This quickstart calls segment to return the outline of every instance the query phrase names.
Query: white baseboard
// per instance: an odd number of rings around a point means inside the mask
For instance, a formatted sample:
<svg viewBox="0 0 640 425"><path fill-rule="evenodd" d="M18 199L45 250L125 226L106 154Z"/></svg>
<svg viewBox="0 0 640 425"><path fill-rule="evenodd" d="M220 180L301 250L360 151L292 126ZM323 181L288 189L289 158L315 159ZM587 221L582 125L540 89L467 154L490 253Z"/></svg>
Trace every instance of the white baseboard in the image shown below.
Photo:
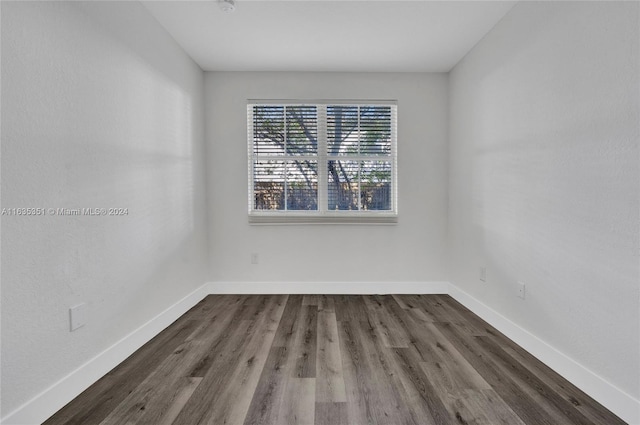
<svg viewBox="0 0 640 425"><path fill-rule="evenodd" d="M208 294L208 285L204 284L111 346L48 388L38 395L9 414L0 421L4 425L31 425L40 424L64 406L74 398L145 344L200 301Z"/></svg>
<svg viewBox="0 0 640 425"><path fill-rule="evenodd" d="M447 294L449 290L449 283L445 281L411 282L221 282L209 282L209 293L214 294Z"/></svg>
<svg viewBox="0 0 640 425"><path fill-rule="evenodd" d="M593 372L540 339L465 292L461 290L454 285L450 285L449 294L455 299L508 337L587 394L631 425L640 425L640 402Z"/></svg>

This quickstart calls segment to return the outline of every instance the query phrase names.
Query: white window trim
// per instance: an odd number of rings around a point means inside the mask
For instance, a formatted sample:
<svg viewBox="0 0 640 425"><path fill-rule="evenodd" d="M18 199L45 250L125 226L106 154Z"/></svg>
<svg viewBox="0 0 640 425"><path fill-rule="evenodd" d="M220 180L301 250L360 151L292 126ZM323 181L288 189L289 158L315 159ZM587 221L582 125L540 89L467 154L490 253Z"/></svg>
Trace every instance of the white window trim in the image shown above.
<svg viewBox="0 0 640 425"><path fill-rule="evenodd" d="M255 225L339 224L384 225L394 224L398 223L397 182L397 101L389 100L259 100L249 99L247 103L248 201L248 213L249 223ZM392 115L391 124L391 211L363 211L329 210L327 206L327 190L328 180L327 165L330 157L327 150L326 105L362 106L367 105L379 105L390 106ZM255 105L302 106L318 106L317 155L309 156L296 156L295 159L309 159L318 162L318 210L307 211L275 210L254 210L254 193L253 166L255 158L253 151L253 109ZM355 161L372 160L375 156L359 155L351 155L342 157L336 157ZM268 157L275 160L291 160L291 156L282 155Z"/></svg>

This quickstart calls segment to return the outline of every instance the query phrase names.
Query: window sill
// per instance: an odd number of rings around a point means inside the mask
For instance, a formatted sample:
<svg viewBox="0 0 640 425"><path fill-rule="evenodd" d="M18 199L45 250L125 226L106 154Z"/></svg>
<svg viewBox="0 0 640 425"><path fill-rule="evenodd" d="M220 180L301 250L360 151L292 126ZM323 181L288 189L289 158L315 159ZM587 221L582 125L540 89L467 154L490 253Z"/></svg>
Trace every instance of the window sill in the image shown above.
<svg viewBox="0 0 640 425"><path fill-rule="evenodd" d="M395 213L327 213L271 213L249 213L249 224L254 225L298 225L321 224L337 224L360 225L393 225L398 223L398 215Z"/></svg>

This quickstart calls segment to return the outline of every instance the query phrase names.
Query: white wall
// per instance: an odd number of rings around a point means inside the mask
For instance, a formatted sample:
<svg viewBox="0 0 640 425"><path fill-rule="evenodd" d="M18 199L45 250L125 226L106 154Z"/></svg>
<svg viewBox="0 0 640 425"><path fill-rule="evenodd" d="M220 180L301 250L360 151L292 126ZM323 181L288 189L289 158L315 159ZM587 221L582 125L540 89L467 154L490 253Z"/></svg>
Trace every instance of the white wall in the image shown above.
<svg viewBox="0 0 640 425"><path fill-rule="evenodd" d="M256 73L206 72L205 78L207 162L209 206L210 260L213 281L283 282L310 282L357 282L438 281L446 279L447 172L447 74L305 73ZM314 225L280 226L252 226L248 224L246 104L248 99L398 99L398 164L399 224L390 226ZM251 252L259 253L259 265L250 264Z"/></svg>
<svg viewBox="0 0 640 425"><path fill-rule="evenodd" d="M124 207L130 215L119 217L60 216L2 217L2 413L6 415L205 282L207 249L204 208L203 73L138 2L2 2L2 207L80 208L85 207ZM89 313L87 326L69 333L68 308L81 301L87 302Z"/></svg>
<svg viewBox="0 0 640 425"><path fill-rule="evenodd" d="M450 186L451 282L635 398L640 399L640 318L638 257L639 241L639 63L638 2L520 2L450 73ZM526 300L516 298L516 281L526 282ZM478 268L487 265L487 283L478 281Z"/></svg>

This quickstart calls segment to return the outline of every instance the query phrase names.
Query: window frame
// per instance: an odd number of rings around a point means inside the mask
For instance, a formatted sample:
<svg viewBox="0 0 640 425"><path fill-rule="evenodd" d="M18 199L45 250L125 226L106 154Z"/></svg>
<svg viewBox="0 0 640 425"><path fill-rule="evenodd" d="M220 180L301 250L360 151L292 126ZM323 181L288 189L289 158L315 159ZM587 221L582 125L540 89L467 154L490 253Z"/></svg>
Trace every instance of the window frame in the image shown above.
<svg viewBox="0 0 640 425"><path fill-rule="evenodd" d="M248 216L250 224L392 224L398 223L397 168L397 101L393 100L282 100L248 99L247 104ZM257 158L281 161L300 160L317 161L317 210L263 210L255 209L254 165ZM391 208L387 210L328 210L328 162L332 160L369 161L382 160L390 162L391 166L390 198ZM268 155L261 156L254 153L253 108L257 106L316 106L317 134L317 151L315 155L289 155L285 152L281 155ZM391 111L390 134L390 154L385 156L360 154L340 155L329 155L328 148L327 121L327 107L335 105L359 107L368 106L389 106ZM360 180L357 188L361 187Z"/></svg>

